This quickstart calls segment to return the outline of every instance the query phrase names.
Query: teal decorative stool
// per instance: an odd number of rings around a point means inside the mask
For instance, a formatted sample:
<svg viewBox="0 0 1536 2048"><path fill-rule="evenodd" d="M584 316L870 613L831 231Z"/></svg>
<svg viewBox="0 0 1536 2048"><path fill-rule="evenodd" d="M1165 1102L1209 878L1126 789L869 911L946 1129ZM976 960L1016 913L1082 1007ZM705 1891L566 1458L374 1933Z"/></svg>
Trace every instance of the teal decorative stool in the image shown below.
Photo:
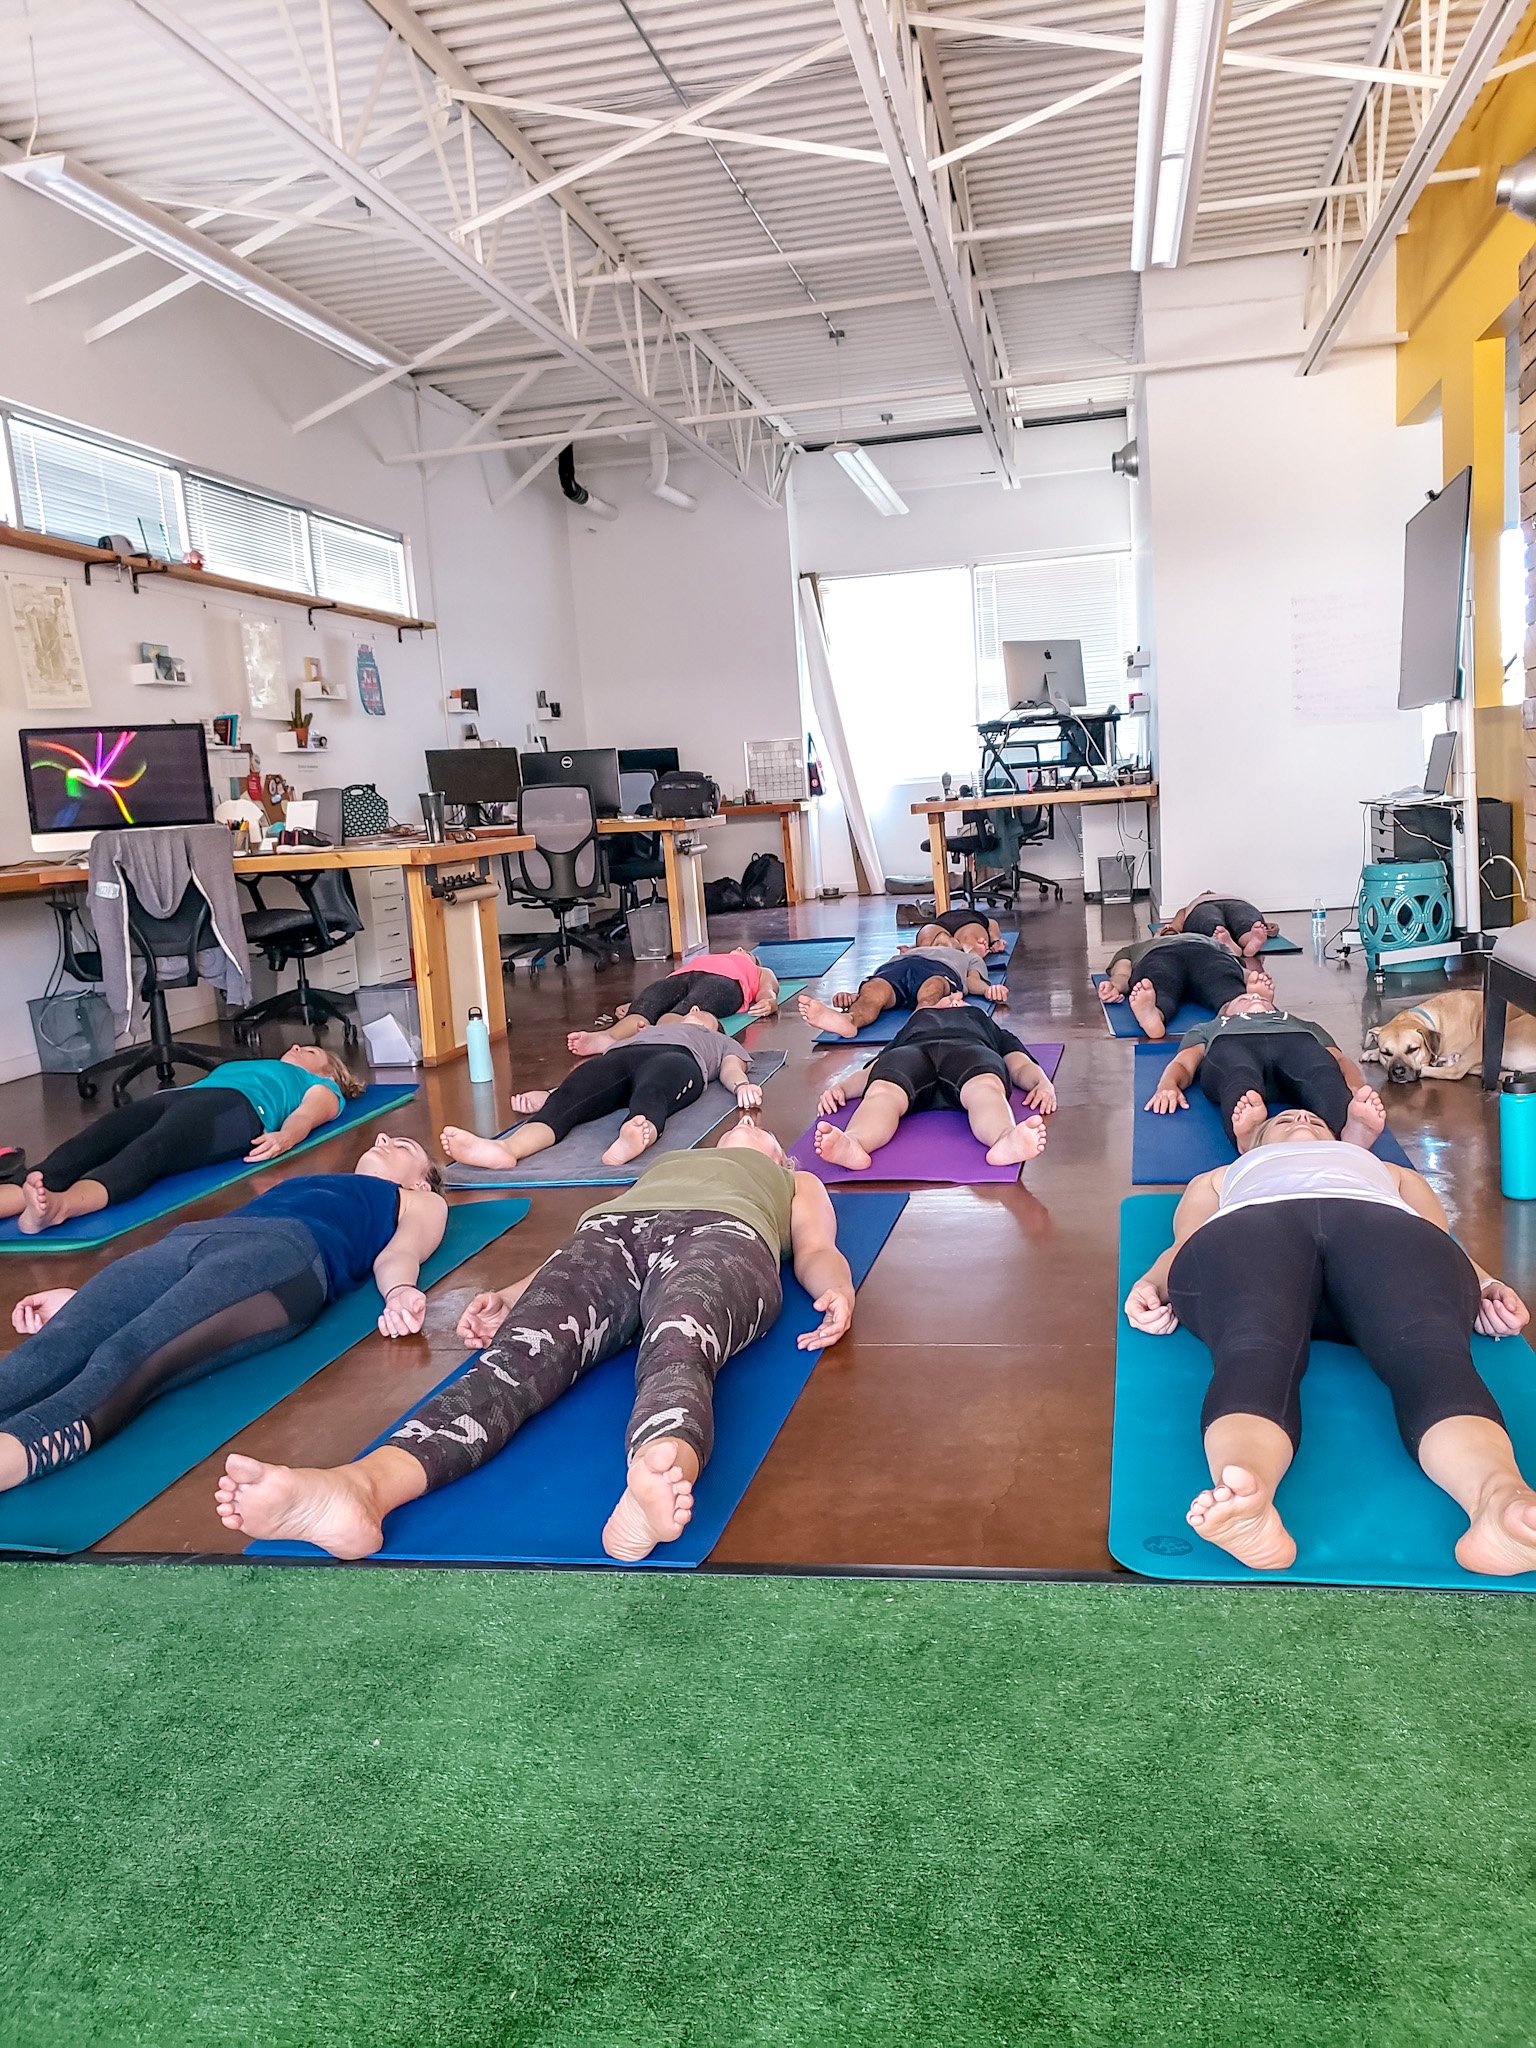
<svg viewBox="0 0 1536 2048"><path fill-rule="evenodd" d="M1452 893L1447 869L1438 861L1369 864L1363 868L1358 922L1370 972L1393 971L1392 952L1448 940L1453 924ZM1403 962L1400 971L1413 971L1435 963Z"/></svg>

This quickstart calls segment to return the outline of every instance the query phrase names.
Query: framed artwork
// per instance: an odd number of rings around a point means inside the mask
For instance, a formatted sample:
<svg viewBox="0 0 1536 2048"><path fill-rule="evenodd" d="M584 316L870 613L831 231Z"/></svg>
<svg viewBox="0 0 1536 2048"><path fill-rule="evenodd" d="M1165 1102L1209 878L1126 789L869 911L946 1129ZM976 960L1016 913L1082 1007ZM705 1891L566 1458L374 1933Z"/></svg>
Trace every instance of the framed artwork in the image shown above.
<svg viewBox="0 0 1536 2048"><path fill-rule="evenodd" d="M27 710L36 712L89 709L91 702L73 611L71 590L68 582L6 577L5 583Z"/></svg>
<svg viewBox="0 0 1536 2048"><path fill-rule="evenodd" d="M365 713L371 716L385 716L385 710L380 669L370 643L359 643L357 647L356 668L359 696Z"/></svg>

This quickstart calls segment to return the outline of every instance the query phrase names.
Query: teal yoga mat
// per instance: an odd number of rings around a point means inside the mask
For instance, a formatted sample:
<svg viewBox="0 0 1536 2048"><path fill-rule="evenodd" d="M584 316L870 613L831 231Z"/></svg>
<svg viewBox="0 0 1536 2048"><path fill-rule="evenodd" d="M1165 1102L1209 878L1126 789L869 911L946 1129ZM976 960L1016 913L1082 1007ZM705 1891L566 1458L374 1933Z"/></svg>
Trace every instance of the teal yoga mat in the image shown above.
<svg viewBox="0 0 1536 2048"><path fill-rule="evenodd" d="M1135 1331L1120 1312L1108 1548L1120 1564L1145 1576L1190 1581L1228 1582L1261 1579L1317 1584L1536 1592L1536 1572L1500 1579L1465 1572L1455 1561L1454 1544L1466 1526L1461 1512L1421 1473L1401 1442L1386 1389L1352 1346L1314 1342L1302 1388L1303 1438L1276 1500L1298 1546L1298 1560L1283 1572L1257 1574L1197 1536L1184 1520L1191 1499L1210 1482L1201 1442L1200 1411L1210 1374L1210 1353L1187 1329L1162 1338ZM1473 1358L1502 1409L1524 1471L1536 1471L1536 1374L1525 1338L1473 1338ZM1130 1196L1121 1206L1119 1303L1172 1240L1173 1195Z"/></svg>
<svg viewBox="0 0 1536 2048"><path fill-rule="evenodd" d="M22 1234L13 1218L0 1222L0 1254L43 1254L99 1247L279 1163L286 1164L330 1140L395 1109L417 1093L414 1084L390 1086L372 1085L311 1139L282 1156L282 1161L249 1166L241 1159L214 1166L201 1167L161 1180L139 1197L36 1235Z"/></svg>
<svg viewBox="0 0 1536 2048"><path fill-rule="evenodd" d="M333 1303L309 1329L287 1343L183 1387L154 1402L116 1436L78 1462L0 1496L0 1550L69 1555L88 1548L373 1330L383 1303L372 1284ZM443 1244L422 1269L422 1286L432 1286L519 1222L531 1206L526 1200L494 1200L451 1207Z"/></svg>
<svg viewBox="0 0 1536 2048"><path fill-rule="evenodd" d="M768 968L778 977L793 975L814 978L825 972L856 943L852 934L776 941L765 941L755 944L752 949L760 964ZM682 963L682 971L687 971L687 960Z"/></svg>
<svg viewBox="0 0 1536 2048"><path fill-rule="evenodd" d="M756 1019L747 1012L739 1012L722 1021L722 1030L727 1036L737 1037L752 1024L773 1020ZM810 983L804 979L789 979L780 982L780 1012Z"/></svg>
<svg viewBox="0 0 1536 2048"><path fill-rule="evenodd" d="M1300 944L1281 933L1267 937L1260 951L1265 954L1299 954L1303 949Z"/></svg>

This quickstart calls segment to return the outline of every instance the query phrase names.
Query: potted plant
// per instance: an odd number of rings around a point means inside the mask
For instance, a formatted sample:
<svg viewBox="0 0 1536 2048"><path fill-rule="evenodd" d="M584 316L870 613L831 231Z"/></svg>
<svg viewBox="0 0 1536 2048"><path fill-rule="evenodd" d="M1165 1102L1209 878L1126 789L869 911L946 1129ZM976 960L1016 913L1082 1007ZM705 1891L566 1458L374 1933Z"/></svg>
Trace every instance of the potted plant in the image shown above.
<svg viewBox="0 0 1536 2048"><path fill-rule="evenodd" d="M289 722L289 727L295 735L298 745L302 748L308 747L313 714L304 709L302 687L296 687L294 691L293 712Z"/></svg>

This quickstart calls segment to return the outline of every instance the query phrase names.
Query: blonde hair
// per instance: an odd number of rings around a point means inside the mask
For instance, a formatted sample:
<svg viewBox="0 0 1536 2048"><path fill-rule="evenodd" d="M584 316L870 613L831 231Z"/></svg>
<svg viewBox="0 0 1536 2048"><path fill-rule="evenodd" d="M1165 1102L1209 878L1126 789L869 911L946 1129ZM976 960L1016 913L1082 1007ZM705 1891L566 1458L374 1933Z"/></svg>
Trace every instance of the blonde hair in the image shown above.
<svg viewBox="0 0 1536 2048"><path fill-rule="evenodd" d="M327 1066L326 1078L331 1079L341 1091L346 1100L353 1101L361 1097L367 1086L338 1055L325 1048L315 1048L323 1053Z"/></svg>

